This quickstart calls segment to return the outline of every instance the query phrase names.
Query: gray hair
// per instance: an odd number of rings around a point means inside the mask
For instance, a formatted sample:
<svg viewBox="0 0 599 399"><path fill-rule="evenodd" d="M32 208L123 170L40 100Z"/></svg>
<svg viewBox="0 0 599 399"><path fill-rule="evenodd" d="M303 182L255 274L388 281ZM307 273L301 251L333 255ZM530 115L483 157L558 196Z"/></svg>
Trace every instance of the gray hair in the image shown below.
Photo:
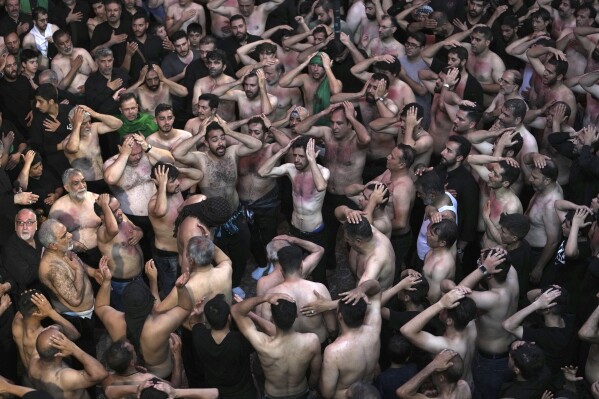
<svg viewBox="0 0 599 399"><path fill-rule="evenodd" d="M39 83L41 84L48 83L54 85L52 86L57 86L59 82L58 76L56 72L50 69L45 69L47 70L42 71L39 76Z"/></svg>
<svg viewBox="0 0 599 399"><path fill-rule="evenodd" d="M69 180L71 176L75 175L77 173L83 175L83 172L81 170L74 168L69 168L63 173L62 177L62 181L63 185L67 185Z"/></svg>
<svg viewBox="0 0 599 399"><path fill-rule="evenodd" d="M15 222L19 216L20 215L25 213L29 213L34 216L35 219L37 219L37 216L34 210L30 208L21 208L17 213L15 217Z"/></svg>
<svg viewBox="0 0 599 399"><path fill-rule="evenodd" d="M101 47L95 50L93 54L94 58L94 60L99 60L97 59L108 57L112 57L113 53L111 49L107 47Z"/></svg>
<svg viewBox="0 0 599 399"><path fill-rule="evenodd" d="M214 243L210 239L199 236L195 236L190 239L188 243L187 250L187 254L194 265L200 266L204 266L212 264L214 257Z"/></svg>
<svg viewBox="0 0 599 399"><path fill-rule="evenodd" d="M76 106L72 108L71 109L68 114L68 118L72 121L76 111L78 107ZM90 119L91 119L91 115L89 112L85 111L84 112L84 113L82 121L84 121Z"/></svg>
<svg viewBox="0 0 599 399"><path fill-rule="evenodd" d="M56 242L56 230L62 223L54 219L47 219L41 226L38 232L38 237L40 241L45 248L49 248L49 245Z"/></svg>

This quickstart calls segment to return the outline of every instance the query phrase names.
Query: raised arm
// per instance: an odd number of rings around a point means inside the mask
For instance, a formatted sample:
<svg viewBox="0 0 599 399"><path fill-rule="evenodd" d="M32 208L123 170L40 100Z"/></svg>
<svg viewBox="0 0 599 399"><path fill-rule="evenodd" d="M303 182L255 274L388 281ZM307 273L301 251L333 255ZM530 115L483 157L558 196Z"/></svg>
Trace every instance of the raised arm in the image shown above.
<svg viewBox="0 0 599 399"><path fill-rule="evenodd" d="M205 137L199 134L194 136L193 136L186 139L177 144L172 153L176 161L190 166L199 166L196 155L192 153L196 151L197 144Z"/></svg>
<svg viewBox="0 0 599 399"><path fill-rule="evenodd" d="M300 87L304 85L303 75L301 76L302 71L308 64L311 59L317 53L313 53L311 56L295 68L290 71L286 73L280 78L279 83L280 86L286 88L296 87Z"/></svg>
<svg viewBox="0 0 599 399"><path fill-rule="evenodd" d="M597 306L593 312L586 321L583 325L578 332L578 337L583 340L594 344L599 343L599 306Z"/></svg>
<svg viewBox="0 0 599 399"><path fill-rule="evenodd" d="M80 132L83 119L84 111L82 107L77 107L73 116L72 124L73 128L66 144L64 151L69 154L74 154L80 151Z"/></svg>
<svg viewBox="0 0 599 399"><path fill-rule="evenodd" d="M161 69L158 65L154 65L153 68L156 73L157 73L160 80L168 89L171 94L180 97L185 97L188 95L188 91L186 87L175 82L165 77Z"/></svg>
<svg viewBox="0 0 599 399"><path fill-rule="evenodd" d="M561 295L560 289L551 288L540 295L533 303L517 312L507 319L502 324L503 328L519 339L522 339L524 330L522 324L527 317L538 310L547 309L555 305L554 300Z"/></svg>
<svg viewBox="0 0 599 399"><path fill-rule="evenodd" d="M128 158L131 153L132 147L135 141L134 136L129 136L124 140L123 144L119 146L119 153L117 158L110 164L105 163L104 166L103 176L107 184L112 185L116 185L121 178L123 174L127 164Z"/></svg>

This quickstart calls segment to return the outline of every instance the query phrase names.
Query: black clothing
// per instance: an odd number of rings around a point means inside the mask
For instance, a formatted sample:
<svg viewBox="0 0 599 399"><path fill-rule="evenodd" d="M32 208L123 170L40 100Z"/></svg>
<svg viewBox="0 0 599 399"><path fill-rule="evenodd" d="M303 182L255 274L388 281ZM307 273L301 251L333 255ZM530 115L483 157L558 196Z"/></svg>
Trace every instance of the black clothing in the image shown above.
<svg viewBox="0 0 599 399"><path fill-rule="evenodd" d="M66 21L67 16L71 13L71 9L62 1L58 1L54 10L49 15L49 21L70 34L72 42L74 47L79 47L87 49L94 49L89 47L90 45L90 39L87 25L87 21L92 15L90 4L86 1L79 0L75 2L73 13L81 12L82 16L81 20L68 23Z"/></svg>
<svg viewBox="0 0 599 399"><path fill-rule="evenodd" d="M218 388L220 397L224 399L253 399L257 396L253 382L250 365L250 355L254 350L252 346L239 331L230 331L220 343L216 343L209 330L202 324L195 324L192 330L194 355L203 365L207 386Z"/></svg>
<svg viewBox="0 0 599 399"><path fill-rule="evenodd" d="M62 186L61 181L48 169L44 169L39 179L36 179L29 177L27 188L23 188L23 191L31 192L39 196L38 201L30 206L33 209L41 209L44 211L44 215L48 216L51 206L47 204L44 201L50 193L54 193L56 189ZM95 193L95 191L89 190Z"/></svg>
<svg viewBox="0 0 599 399"><path fill-rule="evenodd" d="M499 397L504 398L523 399L540 398L543 394L545 390L549 385L551 381L549 369L543 369L538 377L525 381L515 381L504 384L501 389Z"/></svg>
<svg viewBox="0 0 599 399"><path fill-rule="evenodd" d="M232 36L221 40L217 42L217 48L223 50L227 55L228 61L233 68L234 73L244 65L238 63L235 56L237 50L242 46L235 37ZM247 44L262 40L262 38L258 36L252 35L248 33L244 45Z"/></svg>
<svg viewBox="0 0 599 399"><path fill-rule="evenodd" d="M107 86L108 80L98 71L90 75L85 84L85 103L91 108L97 112L110 115L115 115L119 113L118 102L112 98L117 90L112 90ZM123 88L127 87L129 83L129 77L127 71L121 68L113 68L111 77L111 81L119 78L123 80Z"/></svg>
<svg viewBox="0 0 599 399"><path fill-rule="evenodd" d="M37 236L34 237L36 248L34 248L25 241L18 237L14 232L8 239L2 253L2 261L3 267L7 274L4 278L12 283L11 293L17 298L20 293L31 288L37 288L41 285L38 276L39 265L43 247Z"/></svg>
<svg viewBox="0 0 599 399"><path fill-rule="evenodd" d="M14 231L14 219L18 211L18 207L14 202L14 198L13 185L5 171L4 168L0 168L0 249L2 249L8 238Z"/></svg>
<svg viewBox="0 0 599 399"><path fill-rule="evenodd" d="M90 47L92 50L101 45L109 41L113 32L117 35L123 34L132 35L131 24L121 19L119 27L115 29L106 20L95 27L91 40ZM125 53L126 53L127 41L109 47L113 51L114 60L114 67L120 67L124 59ZM95 108L91 107L98 112Z"/></svg>
<svg viewBox="0 0 599 399"><path fill-rule="evenodd" d="M33 22L31 16L24 13L19 13L19 18L15 21L7 14L0 18L0 36L4 36L3 37L12 32L17 32L17 28L18 24L25 23L29 24L28 30L20 35L21 40L33 27Z"/></svg>
<svg viewBox="0 0 599 399"><path fill-rule="evenodd" d="M134 35L129 36L127 42L134 42L138 44L138 51L132 56L129 74L133 82L138 80L140 71L146 63L150 62L155 64L160 65L162 60L168 53L162 46L162 40L157 36L148 34L144 43L140 42ZM141 57L139 53L143 54L143 58Z"/></svg>
<svg viewBox="0 0 599 399"><path fill-rule="evenodd" d="M343 92L352 93L361 91L364 85L364 83L351 73L350 69L355 65L352 55L348 53L345 59L339 62L335 61L332 67L332 71L337 79L343 83ZM359 51L366 60L368 57L367 53L363 50L359 48Z"/></svg>
<svg viewBox="0 0 599 399"><path fill-rule="evenodd" d="M0 109L3 113L3 118L11 121L17 128L21 132L26 135L28 131L27 124L25 120L26 116L32 108L32 100L34 100L35 92L31 86L28 79L19 74L14 82L7 81L6 78L0 80Z"/></svg>
<svg viewBox="0 0 599 399"><path fill-rule="evenodd" d="M526 296L529 289L529 274L531 273L533 265L531 255L531 248L528 242L524 239L522 239L521 244L518 248L508 252L512 264L518 273L519 287L519 309L526 307L529 303Z"/></svg>
<svg viewBox="0 0 599 399"><path fill-rule="evenodd" d="M573 317L570 315L562 315L565 324L565 328L551 327L544 326L544 324L538 327L531 327L523 326L523 340L530 342L534 342L545 352L545 363L553 374L561 373L561 367L568 365L566 358L566 351L574 334Z"/></svg>

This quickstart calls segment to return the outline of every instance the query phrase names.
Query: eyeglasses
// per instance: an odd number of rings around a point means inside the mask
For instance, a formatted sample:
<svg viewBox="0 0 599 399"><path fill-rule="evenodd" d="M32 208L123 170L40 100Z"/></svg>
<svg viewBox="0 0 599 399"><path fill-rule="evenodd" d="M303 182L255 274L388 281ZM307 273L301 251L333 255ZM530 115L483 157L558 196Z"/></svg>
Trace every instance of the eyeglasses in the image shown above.
<svg viewBox="0 0 599 399"><path fill-rule="evenodd" d="M405 47L416 48L420 47L422 46L416 43L410 42L406 42L405 45Z"/></svg>
<svg viewBox="0 0 599 399"><path fill-rule="evenodd" d="M20 227L21 227L25 226L23 225L32 226L38 222L34 220L28 220L26 221L16 221L16 225Z"/></svg>
<svg viewBox="0 0 599 399"><path fill-rule="evenodd" d="M502 78L499 78L499 82L502 83L504 83L510 85L515 84L512 82L510 82Z"/></svg>

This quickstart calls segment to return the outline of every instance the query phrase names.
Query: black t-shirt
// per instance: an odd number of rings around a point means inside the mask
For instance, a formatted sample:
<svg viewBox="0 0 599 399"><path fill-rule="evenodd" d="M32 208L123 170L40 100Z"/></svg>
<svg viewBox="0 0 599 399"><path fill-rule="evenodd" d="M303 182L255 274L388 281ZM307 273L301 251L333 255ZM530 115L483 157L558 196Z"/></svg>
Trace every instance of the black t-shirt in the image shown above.
<svg viewBox="0 0 599 399"><path fill-rule="evenodd" d="M459 226L458 224L459 233L458 237L460 241L474 242L478 239L477 228L479 212L479 201L480 193L478 185L472 174L466 169L464 165L461 165L452 171L447 171L440 167L436 168L441 178L446 174L446 182L449 188L457 191L458 214Z"/></svg>
<svg viewBox="0 0 599 399"><path fill-rule="evenodd" d="M529 288L529 275L532 270L531 249L529 243L523 238L521 245L517 248L511 251L508 251L512 264L518 273L519 291L519 308L523 308L529 304L526 295Z"/></svg>
<svg viewBox="0 0 599 399"><path fill-rule="evenodd" d="M534 378L527 381L516 381L504 383L501 388L499 397L502 398L523 399L540 398L550 383L550 371L545 367L537 378Z"/></svg>
<svg viewBox="0 0 599 399"><path fill-rule="evenodd" d="M44 201L49 194L54 193L56 189L62 186L59 180L51 173L46 169L44 169L40 178L36 179L29 177L27 189L23 191L30 191L39 196L39 198L37 202L31 205L31 208L36 209L40 208L44 210L46 217L49 213L51 206L44 203Z"/></svg>
<svg viewBox="0 0 599 399"><path fill-rule="evenodd" d="M335 61L332 67L332 71L336 78L343 83L343 92L349 93L353 93L358 92L363 89L364 83L353 75L350 70L355 64L353 59L349 53L343 61L339 62ZM363 49L359 49L360 53L365 57L363 58L368 58L367 54Z"/></svg>
<svg viewBox="0 0 599 399"><path fill-rule="evenodd" d="M43 247L37 236L35 236L36 248L34 248L15 234L9 237L2 252L2 263L7 275L3 277L12 283L11 294L17 296L22 292L30 288L37 288L41 283L39 282L38 273Z"/></svg>
<svg viewBox="0 0 599 399"><path fill-rule="evenodd" d="M91 40L90 49L93 49L109 41L113 32L117 35L123 34L130 35L132 34L131 23L126 23L125 21L121 20L118 28L114 28L106 21L99 24L94 30ZM126 51L127 43L126 39L123 43L116 44L110 47L113 53L114 59L114 67L121 67Z"/></svg>
<svg viewBox="0 0 599 399"><path fill-rule="evenodd" d="M235 72L240 69L243 65L238 63L237 62L235 57L237 49L241 47L241 44L237 41L235 37L232 36L221 40L217 42L217 48L221 49L227 54L229 65L231 65ZM258 41L263 39L258 36L252 35L248 33L245 45L251 43Z"/></svg>
<svg viewBox="0 0 599 399"><path fill-rule="evenodd" d="M18 17L17 21L14 20L7 14L0 18L0 36L5 36L9 33L13 32L17 32L17 28L18 24L23 23L28 23L30 31L33 27L32 17L24 13L19 13L19 17ZM21 33L21 40L27 33L27 32Z"/></svg>
<svg viewBox="0 0 599 399"><path fill-rule="evenodd" d="M138 45L138 49L143 55L143 59L137 51L133 56L131 62L129 74L133 82L138 80L140 71L146 63L150 62L155 64L160 65L164 56L168 55L168 51L163 48L161 39L157 36L148 34L144 43L140 42L134 35L130 35L127 42L136 42Z"/></svg>
<svg viewBox="0 0 599 399"><path fill-rule="evenodd" d="M79 47L89 49L90 42L89 31L86 23L91 16L91 11L90 4L86 1L76 1L73 12L75 13L80 12L82 13L82 18L80 21L66 22L67 17L71 11L69 7L62 1L58 1L54 10L49 15L49 21L70 34L74 47Z"/></svg>
<svg viewBox="0 0 599 399"><path fill-rule="evenodd" d="M194 351L197 359L203 364L207 386L218 388L220 398L227 399L255 399L256 395L250 368L250 355L254 350L252 346L239 331L230 331L221 343L216 343L210 332L203 324L195 324L192 330Z"/></svg>
<svg viewBox="0 0 599 399"><path fill-rule="evenodd" d="M531 327L523 326L523 340L530 342L534 342L544 351L546 364L554 375L560 372L560 368L567 365L566 352L574 332L573 317L570 315L562 315L565 325L563 328L553 327L548 327L544 325L537 327Z"/></svg>
<svg viewBox="0 0 599 399"><path fill-rule="evenodd" d="M35 92L31 86L27 78L19 74L14 82L9 82L4 78L0 80L0 108L3 113L3 118L11 121L21 133L28 136L27 124L25 120L26 115L31 111L31 103L35 96Z"/></svg>
<svg viewBox="0 0 599 399"><path fill-rule="evenodd" d="M97 112L104 114L114 115L119 114L118 103L113 97L114 93L120 89L113 90L107 86L108 81L98 70L89 76L85 83L85 103L91 108ZM120 78L123 82L122 87L127 88L129 81L129 76L126 70L119 68L113 68L111 78L113 80Z"/></svg>

